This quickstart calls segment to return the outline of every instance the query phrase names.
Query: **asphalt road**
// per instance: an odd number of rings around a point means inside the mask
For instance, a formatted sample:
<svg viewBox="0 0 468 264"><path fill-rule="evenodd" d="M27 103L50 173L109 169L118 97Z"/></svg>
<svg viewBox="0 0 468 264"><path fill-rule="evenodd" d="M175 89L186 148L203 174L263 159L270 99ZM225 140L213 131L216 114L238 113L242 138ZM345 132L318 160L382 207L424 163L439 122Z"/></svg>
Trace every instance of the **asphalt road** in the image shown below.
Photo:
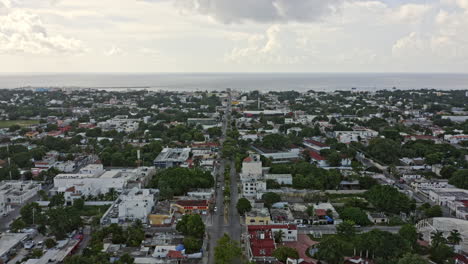
<svg viewBox="0 0 468 264"><path fill-rule="evenodd" d="M231 203L228 213L229 214L228 223L225 223L225 218L224 193L223 188L225 181L224 176L224 172L226 164L231 161L224 159L220 159L215 174L217 174L216 181L216 186L215 193L215 205L217 209L211 216L211 225L208 225L207 232L209 241L208 263L213 264L215 263L214 254L214 249L219 239L225 232L231 235L231 230L225 230L230 228L225 225L232 222L233 212ZM227 135L227 129L231 121L231 96L229 93L228 104L223 120L222 135L220 141L222 145ZM232 174L231 177L231 200L232 202L233 193L237 193L237 185L233 190L232 186L237 183L232 181ZM233 235L237 230L233 230ZM231 171L232 173L233 166L231 166Z"/></svg>

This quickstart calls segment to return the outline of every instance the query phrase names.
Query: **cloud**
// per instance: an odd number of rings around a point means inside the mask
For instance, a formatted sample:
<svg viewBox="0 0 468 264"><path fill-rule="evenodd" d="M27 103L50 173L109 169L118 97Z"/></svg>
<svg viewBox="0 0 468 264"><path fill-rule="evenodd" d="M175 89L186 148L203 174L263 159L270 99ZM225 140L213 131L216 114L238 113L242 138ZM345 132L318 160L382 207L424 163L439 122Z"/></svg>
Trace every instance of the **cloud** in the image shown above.
<svg viewBox="0 0 468 264"><path fill-rule="evenodd" d="M118 47L114 46L113 46L106 52L105 53L106 56L111 56L122 55L124 54L123 50Z"/></svg>
<svg viewBox="0 0 468 264"><path fill-rule="evenodd" d="M86 50L85 49L81 41L73 38L64 37L64 36L56 34L50 34L44 24L38 16L24 10L11 10L7 8L2 15L0 12L0 53L21 53L40 54L63 53L80 53Z"/></svg>
<svg viewBox="0 0 468 264"><path fill-rule="evenodd" d="M185 11L193 12L209 16L216 20L226 24L235 23L241 23L251 21L265 23L282 23L294 21L295 22L311 22L319 20L324 16L336 12L345 0L175 0L176 6Z"/></svg>

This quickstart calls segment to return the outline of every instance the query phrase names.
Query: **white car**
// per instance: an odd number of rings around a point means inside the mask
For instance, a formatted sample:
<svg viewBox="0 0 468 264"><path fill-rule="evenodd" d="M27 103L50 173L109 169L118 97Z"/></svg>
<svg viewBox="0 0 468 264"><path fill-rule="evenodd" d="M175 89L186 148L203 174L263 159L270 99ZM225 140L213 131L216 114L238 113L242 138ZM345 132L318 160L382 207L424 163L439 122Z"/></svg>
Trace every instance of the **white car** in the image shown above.
<svg viewBox="0 0 468 264"><path fill-rule="evenodd" d="M214 212L217 212L217 207L214 207Z"/></svg>

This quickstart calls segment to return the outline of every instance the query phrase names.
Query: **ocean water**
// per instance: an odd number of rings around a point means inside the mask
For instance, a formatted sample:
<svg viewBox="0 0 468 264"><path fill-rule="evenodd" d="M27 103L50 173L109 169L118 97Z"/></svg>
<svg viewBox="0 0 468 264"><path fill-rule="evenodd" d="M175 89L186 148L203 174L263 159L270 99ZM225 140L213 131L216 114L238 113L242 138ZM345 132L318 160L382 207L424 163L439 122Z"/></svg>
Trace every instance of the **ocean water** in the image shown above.
<svg viewBox="0 0 468 264"><path fill-rule="evenodd" d="M122 73L108 74L70 74L0 74L0 88L37 87L71 87L113 89L142 89L179 90L183 91L192 90L218 90L229 88L245 91L253 90L270 91L292 90L303 91L312 90L321 91L350 90L354 87L360 90L368 90L391 89L395 87L399 89L417 89L468 90L468 74L432 73L184 73L152 74L126 74Z"/></svg>

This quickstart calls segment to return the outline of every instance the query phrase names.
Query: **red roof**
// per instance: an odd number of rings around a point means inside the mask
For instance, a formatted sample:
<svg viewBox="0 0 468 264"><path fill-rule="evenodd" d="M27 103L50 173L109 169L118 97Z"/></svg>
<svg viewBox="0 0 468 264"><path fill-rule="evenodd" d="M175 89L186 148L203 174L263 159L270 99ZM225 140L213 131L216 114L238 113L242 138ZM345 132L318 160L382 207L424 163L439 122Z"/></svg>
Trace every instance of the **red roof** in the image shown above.
<svg viewBox="0 0 468 264"><path fill-rule="evenodd" d="M167 255L168 258L179 259L186 258L180 251L170 250Z"/></svg>
<svg viewBox="0 0 468 264"><path fill-rule="evenodd" d="M312 159L320 161L322 160L326 160L325 158L318 153L317 153L313 151L309 151L309 155Z"/></svg>
<svg viewBox="0 0 468 264"><path fill-rule="evenodd" d="M175 203L177 204L184 207L207 207L208 205L208 201L206 200L180 200Z"/></svg>
<svg viewBox="0 0 468 264"><path fill-rule="evenodd" d="M243 162L252 162L253 161L252 157L249 156L249 157L244 158Z"/></svg>
<svg viewBox="0 0 468 264"><path fill-rule="evenodd" d="M325 144L318 141L312 140L306 140L306 142L311 144L314 145L318 146L319 147L327 147L329 146Z"/></svg>
<svg viewBox="0 0 468 264"><path fill-rule="evenodd" d="M318 216L325 216L327 215L326 210L322 209L316 209L315 211L315 215Z"/></svg>
<svg viewBox="0 0 468 264"><path fill-rule="evenodd" d="M68 188L67 187L66 192L75 192L76 190L74 186Z"/></svg>
<svg viewBox="0 0 468 264"><path fill-rule="evenodd" d="M267 256L267 257L271 256L276 247L275 246L274 239L271 230L259 230L253 229L252 231L249 227L249 232L250 245L252 253L253 256L258 257L263 257Z"/></svg>

